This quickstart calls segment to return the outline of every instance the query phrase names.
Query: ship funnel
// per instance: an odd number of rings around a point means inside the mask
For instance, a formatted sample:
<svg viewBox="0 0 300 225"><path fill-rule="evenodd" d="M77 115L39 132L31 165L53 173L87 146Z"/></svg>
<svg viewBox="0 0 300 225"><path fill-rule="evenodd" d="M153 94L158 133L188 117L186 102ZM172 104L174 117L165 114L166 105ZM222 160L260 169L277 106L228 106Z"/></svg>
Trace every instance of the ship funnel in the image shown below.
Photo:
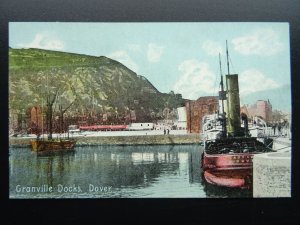
<svg viewBox="0 0 300 225"><path fill-rule="evenodd" d="M233 136L240 136L241 132L240 110L239 86L238 83L238 74L232 74L230 75L226 75L226 80L227 100L227 129L228 135Z"/></svg>

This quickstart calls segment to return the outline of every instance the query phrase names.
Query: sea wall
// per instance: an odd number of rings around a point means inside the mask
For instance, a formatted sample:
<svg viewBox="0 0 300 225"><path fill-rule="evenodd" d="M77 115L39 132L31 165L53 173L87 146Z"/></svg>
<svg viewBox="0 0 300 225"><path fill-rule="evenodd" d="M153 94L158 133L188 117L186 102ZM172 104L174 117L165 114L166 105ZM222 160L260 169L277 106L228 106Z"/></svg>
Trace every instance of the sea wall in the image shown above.
<svg viewBox="0 0 300 225"><path fill-rule="evenodd" d="M198 134L188 134L184 135L148 135L140 136L142 135L134 136L90 136L74 137L77 141L77 146L101 145L160 145L167 144L165 145L186 144L197 144L200 142L200 138ZM29 138L9 138L9 146L16 147L22 147L29 146Z"/></svg>
<svg viewBox="0 0 300 225"><path fill-rule="evenodd" d="M270 153L255 155L253 161L253 197L259 198L262 197L291 197L291 153L290 149L285 151L281 151L273 153Z"/></svg>

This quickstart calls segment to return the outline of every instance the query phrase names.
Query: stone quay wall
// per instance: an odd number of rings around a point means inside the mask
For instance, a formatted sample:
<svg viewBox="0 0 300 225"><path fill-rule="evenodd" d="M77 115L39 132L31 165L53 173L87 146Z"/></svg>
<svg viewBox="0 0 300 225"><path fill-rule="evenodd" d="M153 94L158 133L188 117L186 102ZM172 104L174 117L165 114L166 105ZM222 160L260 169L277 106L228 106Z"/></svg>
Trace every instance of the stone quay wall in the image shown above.
<svg viewBox="0 0 300 225"><path fill-rule="evenodd" d="M163 145L192 144L200 144L200 139L199 134L187 134L185 135L147 135L141 136L143 135L133 136L90 136L74 137L77 141L77 146L103 145ZM14 147L25 147L30 146L29 144L30 138L9 138L9 146Z"/></svg>
<svg viewBox="0 0 300 225"><path fill-rule="evenodd" d="M261 154L254 157L253 162L253 197L259 198L261 197L265 198L266 197L291 197L291 152L281 152L279 153L275 153Z"/></svg>
<svg viewBox="0 0 300 225"><path fill-rule="evenodd" d="M253 161L253 197L257 198L264 197L272 197L276 198L281 197L291 197L291 150L292 152L291 144L291 140L288 138L278 138L274 140L273 149L278 152L259 154L255 155Z"/></svg>

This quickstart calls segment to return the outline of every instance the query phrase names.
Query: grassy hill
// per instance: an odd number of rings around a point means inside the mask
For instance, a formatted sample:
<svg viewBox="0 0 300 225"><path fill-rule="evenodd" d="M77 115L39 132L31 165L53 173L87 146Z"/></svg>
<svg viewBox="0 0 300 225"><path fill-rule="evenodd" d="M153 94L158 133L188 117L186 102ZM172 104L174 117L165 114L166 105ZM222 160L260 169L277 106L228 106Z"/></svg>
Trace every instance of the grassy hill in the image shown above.
<svg viewBox="0 0 300 225"><path fill-rule="evenodd" d="M59 102L64 109L68 108L68 114L88 114L92 111L95 113L109 113L118 115L123 114L129 110L135 110L138 121L145 121L156 116L161 116L164 109L167 108L172 109L181 106L184 102L180 94L168 93L161 93L144 77L138 75L119 62L103 56L98 57L85 55L62 52L37 49L15 49L9 48L9 104L10 110L22 111L29 107L39 105L45 105L47 97L55 102L54 106L54 110L58 109Z"/></svg>

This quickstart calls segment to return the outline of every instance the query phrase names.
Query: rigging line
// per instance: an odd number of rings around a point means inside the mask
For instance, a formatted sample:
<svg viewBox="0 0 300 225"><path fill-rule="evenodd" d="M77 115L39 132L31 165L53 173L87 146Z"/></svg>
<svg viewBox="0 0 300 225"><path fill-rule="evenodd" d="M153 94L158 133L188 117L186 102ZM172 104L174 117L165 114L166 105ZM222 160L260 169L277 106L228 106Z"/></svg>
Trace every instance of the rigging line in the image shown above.
<svg viewBox="0 0 300 225"><path fill-rule="evenodd" d="M227 62L227 57L225 53L224 58L224 62L226 63ZM225 66L225 72L226 70L226 64L225 65L224 68ZM222 74L226 75L226 72ZM223 70L221 71L223 72Z"/></svg>
<svg viewBox="0 0 300 225"><path fill-rule="evenodd" d="M215 94L218 95L218 92L216 90L217 86L216 88L217 84L217 82L218 76L215 76L214 89L213 94L217 93ZM219 86L218 85L218 87L219 87Z"/></svg>
<svg viewBox="0 0 300 225"><path fill-rule="evenodd" d="M233 74L235 74L235 72L236 72L231 59L231 58L229 54L229 60L232 67Z"/></svg>
<svg viewBox="0 0 300 225"><path fill-rule="evenodd" d="M285 147L283 147L275 150L277 151L289 148L292 146L287 146ZM270 148L270 149L274 150L271 148Z"/></svg>
<svg viewBox="0 0 300 225"><path fill-rule="evenodd" d="M218 74L222 77L223 72L222 71L221 60L220 59L221 57L219 52L219 59L218 68L218 72L221 74ZM218 86L218 91L215 91L215 88L214 90L214 94L215 92L217 97L219 94L219 90L221 87L221 81L222 83L221 79L220 82ZM216 89L217 78L218 79L217 77L219 76L216 76L215 85L214 85Z"/></svg>

